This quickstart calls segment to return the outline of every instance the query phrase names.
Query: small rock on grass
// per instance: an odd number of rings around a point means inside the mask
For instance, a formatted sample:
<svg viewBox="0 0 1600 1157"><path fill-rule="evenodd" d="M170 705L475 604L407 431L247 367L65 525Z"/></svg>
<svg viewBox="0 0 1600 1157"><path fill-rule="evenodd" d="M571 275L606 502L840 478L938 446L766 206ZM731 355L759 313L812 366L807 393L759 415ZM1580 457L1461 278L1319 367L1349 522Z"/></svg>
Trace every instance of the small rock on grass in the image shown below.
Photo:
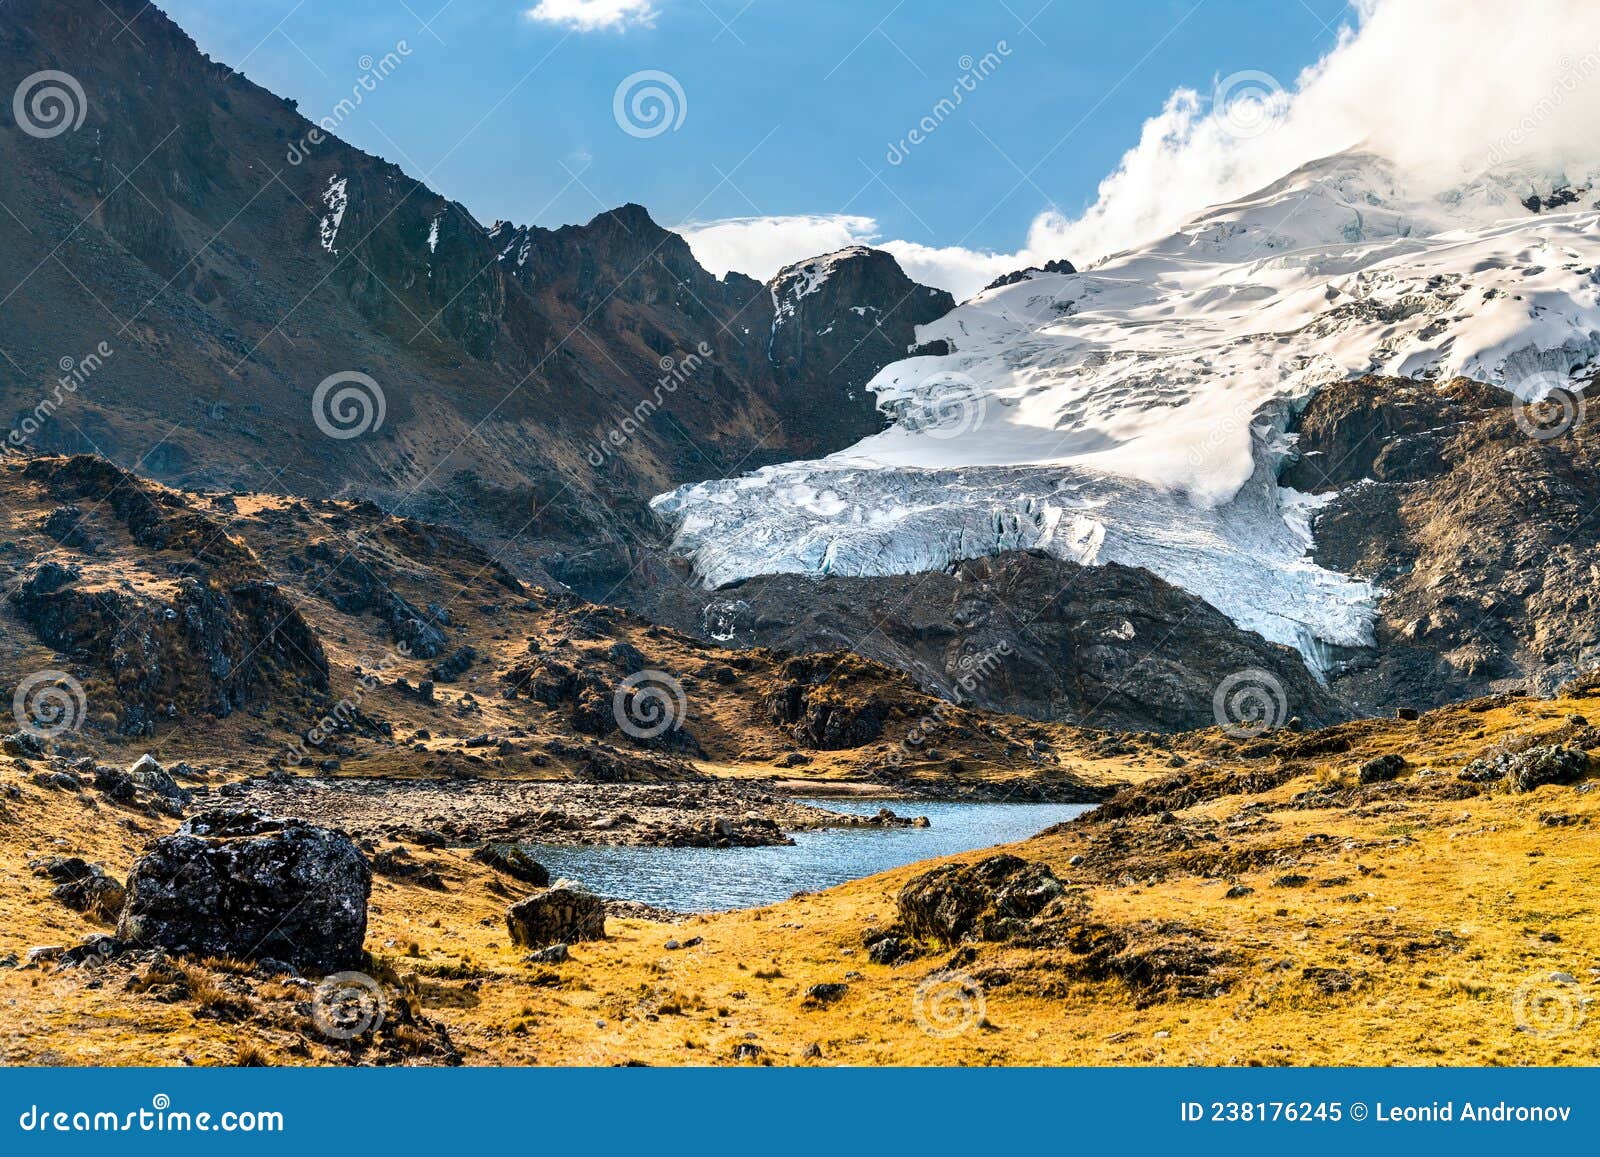
<svg viewBox="0 0 1600 1157"><path fill-rule="evenodd" d="M843 983L832 982L816 984L807 989L805 996L806 1002L822 1005L834 1003L843 997L848 992L848 985Z"/></svg>
<svg viewBox="0 0 1600 1157"><path fill-rule="evenodd" d="M507 908L505 912L509 935L514 944L531 948L580 940L605 939L605 907L601 899L564 882L558 882L555 886L527 898Z"/></svg>
<svg viewBox="0 0 1600 1157"><path fill-rule="evenodd" d="M520 843L487 843L472 854L472 859L524 883L530 883L535 888L548 888L551 877L544 864L538 863Z"/></svg>
<svg viewBox="0 0 1600 1157"><path fill-rule="evenodd" d="M1408 762L1398 754L1390 753L1373 758L1361 764L1358 773L1359 782L1365 784L1392 781L1406 768Z"/></svg>

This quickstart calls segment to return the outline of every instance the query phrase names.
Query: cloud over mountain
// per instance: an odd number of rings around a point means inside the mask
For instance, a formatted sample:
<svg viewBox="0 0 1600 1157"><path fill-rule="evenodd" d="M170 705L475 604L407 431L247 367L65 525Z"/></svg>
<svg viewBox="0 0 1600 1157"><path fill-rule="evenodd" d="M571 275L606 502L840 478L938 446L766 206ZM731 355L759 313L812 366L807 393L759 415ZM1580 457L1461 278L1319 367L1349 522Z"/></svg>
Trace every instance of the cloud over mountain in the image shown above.
<svg viewBox="0 0 1600 1157"><path fill-rule="evenodd" d="M1210 90L1176 89L1101 185L1095 203L1074 219L1052 210L1036 215L1018 252L998 253L880 239L876 220L863 215L825 214L737 219L693 225L684 230L702 263L765 276L787 262L849 243L870 243L893 253L911 276L965 297L1002 272L1064 256L1082 265L1160 237L1205 207L1236 199L1311 161L1358 146L1389 160L1412 191L1422 196L1468 185L1481 178L1548 185L1564 177L1579 182L1597 166L1593 119L1600 102L1600 8L1590 0L1529 0L1513 8L1495 0L1462 0L1446 6L1425 0L1354 0L1351 22L1328 55L1292 79L1247 70L1217 77Z"/></svg>

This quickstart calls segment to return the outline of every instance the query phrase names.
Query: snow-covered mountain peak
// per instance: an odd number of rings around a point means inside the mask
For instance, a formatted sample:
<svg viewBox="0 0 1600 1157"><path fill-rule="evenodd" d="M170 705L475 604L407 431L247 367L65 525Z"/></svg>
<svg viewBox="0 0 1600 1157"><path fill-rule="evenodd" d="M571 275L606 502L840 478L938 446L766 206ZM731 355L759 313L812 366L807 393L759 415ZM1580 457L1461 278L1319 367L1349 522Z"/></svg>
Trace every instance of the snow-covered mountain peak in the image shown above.
<svg viewBox="0 0 1600 1157"><path fill-rule="evenodd" d="M1319 641L1352 645L1367 641L1370 589L1310 564L1301 503L1285 503L1275 482L1288 412L1321 384L1370 372L1441 380L1462 374L1524 393L1592 366L1600 354L1600 216L1590 196L1544 194L1536 214L1520 202L1539 190L1519 174L1480 181L1443 195L1410 195L1387 161L1352 151L1310 163L1249 196L1206 210L1166 237L1073 274L1042 274L987 290L917 333L921 343L945 342L949 355L908 358L885 367L870 384L892 427L824 460L771 467L744 478L691 485L655 500L658 512L677 521L677 544L711 586L766 572L899 573L1008 548L1037 546L1078 560L1140 564L1206 598L1241 624L1313 653Z"/></svg>

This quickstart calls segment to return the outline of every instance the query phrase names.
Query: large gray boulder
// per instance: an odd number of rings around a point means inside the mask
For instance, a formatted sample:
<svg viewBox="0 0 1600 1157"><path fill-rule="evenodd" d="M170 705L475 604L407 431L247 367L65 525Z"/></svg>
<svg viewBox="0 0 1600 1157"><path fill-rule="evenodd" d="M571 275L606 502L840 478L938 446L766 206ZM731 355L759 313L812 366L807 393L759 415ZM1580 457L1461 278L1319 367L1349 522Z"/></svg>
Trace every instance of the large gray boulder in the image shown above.
<svg viewBox="0 0 1600 1157"><path fill-rule="evenodd" d="M1001 853L971 865L947 864L908 880L897 900L902 925L911 935L953 944L967 939L1003 940L1015 935L1063 893L1063 887L1048 865Z"/></svg>
<svg viewBox="0 0 1600 1157"><path fill-rule="evenodd" d="M520 946L533 947L605 938L605 904L599 897L560 882L555 886L536 893L508 907L506 913L508 932L513 943Z"/></svg>
<svg viewBox="0 0 1600 1157"><path fill-rule="evenodd" d="M307 972L333 972L361 964L372 875L365 859L349 837L294 819L275 819L253 810L213 809L194 816L171 835L155 840L132 870L116 935L124 942L202 955L248 959L274 957Z"/></svg>

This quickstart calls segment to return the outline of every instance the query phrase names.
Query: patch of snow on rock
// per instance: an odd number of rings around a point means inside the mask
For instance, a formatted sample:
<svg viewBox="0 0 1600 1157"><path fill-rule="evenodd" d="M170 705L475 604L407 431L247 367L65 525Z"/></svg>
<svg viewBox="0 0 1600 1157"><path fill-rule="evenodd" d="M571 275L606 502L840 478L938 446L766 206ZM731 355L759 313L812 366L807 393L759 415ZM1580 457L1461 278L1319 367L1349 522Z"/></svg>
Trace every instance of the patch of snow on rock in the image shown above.
<svg viewBox="0 0 1600 1157"><path fill-rule="evenodd" d="M319 231L321 246L329 253L337 253L335 246L337 237L348 203L347 178L332 176L322 195L322 200L327 211L319 220Z"/></svg>

